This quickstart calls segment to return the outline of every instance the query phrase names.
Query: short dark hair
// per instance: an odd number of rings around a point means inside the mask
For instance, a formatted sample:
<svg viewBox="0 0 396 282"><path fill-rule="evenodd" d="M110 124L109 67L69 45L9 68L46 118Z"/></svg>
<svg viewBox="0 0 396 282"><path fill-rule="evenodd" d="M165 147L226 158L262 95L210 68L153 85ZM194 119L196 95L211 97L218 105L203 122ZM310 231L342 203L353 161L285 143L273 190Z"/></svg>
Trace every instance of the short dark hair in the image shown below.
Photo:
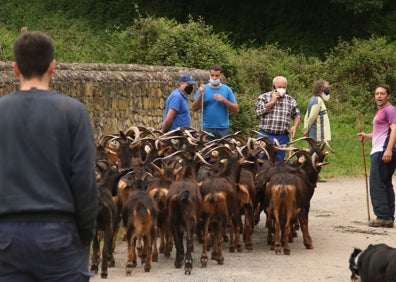
<svg viewBox="0 0 396 282"><path fill-rule="evenodd" d="M55 52L53 43L50 37L44 33L40 32L25 32L16 40L13 47L14 53L14 58L19 70L25 79L29 79L33 77L39 77L43 76L48 69L49 65L54 59L54 54Z"/></svg>
<svg viewBox="0 0 396 282"><path fill-rule="evenodd" d="M218 71L222 72L222 68L221 65L217 64L213 64L210 68L210 70Z"/></svg>
<svg viewBox="0 0 396 282"><path fill-rule="evenodd" d="M374 92L375 94L375 90L380 87L385 89L387 94L390 95L391 93L390 87L386 84L379 84L374 88Z"/></svg>

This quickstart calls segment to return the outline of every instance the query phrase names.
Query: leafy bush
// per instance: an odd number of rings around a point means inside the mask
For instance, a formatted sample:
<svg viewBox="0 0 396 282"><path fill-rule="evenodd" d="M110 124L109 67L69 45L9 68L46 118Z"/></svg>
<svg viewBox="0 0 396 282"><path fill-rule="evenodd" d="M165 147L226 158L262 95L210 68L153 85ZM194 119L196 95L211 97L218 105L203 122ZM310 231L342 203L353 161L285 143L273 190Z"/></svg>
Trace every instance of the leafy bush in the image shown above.
<svg viewBox="0 0 396 282"><path fill-rule="evenodd" d="M385 83L390 85L391 89L395 89L396 85L396 74L395 70L396 60L396 45L388 43L386 38L373 38L366 40L361 40L355 39L350 42L340 42L338 46L331 51L327 58L326 63L328 67L325 71L329 80L332 82L332 87L335 93L335 110L338 115L347 112L346 109L359 109L365 113L373 113L375 110L375 104L373 101L373 91L375 86L380 83Z"/></svg>
<svg viewBox="0 0 396 282"><path fill-rule="evenodd" d="M176 66L206 69L213 63L221 63L226 71L231 72L230 56L232 55L232 50L231 46L227 41L227 36L220 34L214 34L212 28L204 23L202 19L195 20L191 19L185 24L163 18L148 18L138 18L132 27L128 28L135 51L129 59L128 62L143 62L147 64L155 65Z"/></svg>

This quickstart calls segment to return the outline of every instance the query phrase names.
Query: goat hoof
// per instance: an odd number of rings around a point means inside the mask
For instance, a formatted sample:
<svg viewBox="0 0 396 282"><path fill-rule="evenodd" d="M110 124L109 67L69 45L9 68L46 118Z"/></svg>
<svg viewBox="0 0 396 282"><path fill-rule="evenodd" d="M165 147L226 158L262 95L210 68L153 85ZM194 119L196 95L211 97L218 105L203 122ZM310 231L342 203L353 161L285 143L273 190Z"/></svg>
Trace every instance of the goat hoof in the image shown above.
<svg viewBox="0 0 396 282"><path fill-rule="evenodd" d="M217 260L218 265L223 265L224 263L224 257L219 257Z"/></svg>
<svg viewBox="0 0 396 282"><path fill-rule="evenodd" d="M91 272L94 272L96 275L98 272L98 265L91 265L91 269L90 267Z"/></svg>
<svg viewBox="0 0 396 282"><path fill-rule="evenodd" d="M187 267L186 265L185 270L185 275L191 275L192 269L191 267Z"/></svg>
<svg viewBox="0 0 396 282"><path fill-rule="evenodd" d="M132 274L133 266L131 262L128 262L126 266L126 275L129 276Z"/></svg>
<svg viewBox="0 0 396 282"><path fill-rule="evenodd" d="M202 255L201 258L201 264L203 268L207 266L208 259L207 255Z"/></svg>
<svg viewBox="0 0 396 282"><path fill-rule="evenodd" d="M229 249L230 254L231 253L235 252L235 247L234 246L230 246Z"/></svg>
<svg viewBox="0 0 396 282"><path fill-rule="evenodd" d="M311 243L304 243L305 247L308 249L313 249L313 244Z"/></svg>
<svg viewBox="0 0 396 282"><path fill-rule="evenodd" d="M145 272L150 272L151 268L151 266L145 266L144 268Z"/></svg>
<svg viewBox="0 0 396 282"><path fill-rule="evenodd" d="M245 248L248 250L253 250L253 244L250 242L245 244Z"/></svg>
<svg viewBox="0 0 396 282"><path fill-rule="evenodd" d="M211 260L218 260L218 253L216 252L212 252L211 256Z"/></svg>
<svg viewBox="0 0 396 282"><path fill-rule="evenodd" d="M244 251L243 250L242 245L237 245L236 248L238 250L236 251L240 253Z"/></svg>
<svg viewBox="0 0 396 282"><path fill-rule="evenodd" d="M283 251L285 255L290 255L290 249L284 249Z"/></svg>
<svg viewBox="0 0 396 282"><path fill-rule="evenodd" d="M154 262L158 262L158 254L153 254L152 257L152 261Z"/></svg>
<svg viewBox="0 0 396 282"><path fill-rule="evenodd" d="M106 271L105 273L101 273L101 278L103 279L107 279L108 275L108 274Z"/></svg>
<svg viewBox="0 0 396 282"><path fill-rule="evenodd" d="M181 268L182 266L182 262L180 261L175 261L174 264L175 268Z"/></svg>

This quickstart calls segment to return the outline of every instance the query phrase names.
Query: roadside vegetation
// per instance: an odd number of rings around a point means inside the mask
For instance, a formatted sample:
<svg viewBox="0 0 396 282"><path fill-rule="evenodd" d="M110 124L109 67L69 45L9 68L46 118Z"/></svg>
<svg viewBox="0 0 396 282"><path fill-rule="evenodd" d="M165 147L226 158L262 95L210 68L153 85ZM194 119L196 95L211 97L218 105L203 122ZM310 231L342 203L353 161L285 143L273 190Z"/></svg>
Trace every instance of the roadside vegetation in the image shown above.
<svg viewBox="0 0 396 282"><path fill-rule="evenodd" d="M61 7L51 7L43 1L34 1L19 6L13 1L6 1L0 12L0 61L13 61L12 44L23 26L31 30L40 30L46 32L55 39L57 62L102 63L118 63L179 66L204 69L216 62L222 64L226 77L226 81L235 91L240 107L240 113L231 116L233 131L242 131L247 134L250 130L257 130L258 120L254 113L254 106L258 95L271 89L273 76L284 75L289 79L288 92L296 98L303 116L305 115L307 102L311 95L314 81L323 78L331 82L331 100L327 103L332 129L332 139L329 143L336 153L329 155L327 159L331 164L325 167L322 174L324 178L364 176L362 147L356 136L360 126L367 132L371 130L371 122L376 110L372 92L377 83L388 83L392 89L396 89L396 45L389 38L382 36L346 41L339 40L338 44L320 57L306 55L273 43L255 47L240 45L236 47L227 34L217 32L201 18L189 17L185 23L163 17L141 16L138 7L135 8L136 17L131 20L129 25L97 26L92 26L92 22L87 19L62 12ZM364 143L367 163L371 144ZM302 136L299 131L297 138Z"/></svg>

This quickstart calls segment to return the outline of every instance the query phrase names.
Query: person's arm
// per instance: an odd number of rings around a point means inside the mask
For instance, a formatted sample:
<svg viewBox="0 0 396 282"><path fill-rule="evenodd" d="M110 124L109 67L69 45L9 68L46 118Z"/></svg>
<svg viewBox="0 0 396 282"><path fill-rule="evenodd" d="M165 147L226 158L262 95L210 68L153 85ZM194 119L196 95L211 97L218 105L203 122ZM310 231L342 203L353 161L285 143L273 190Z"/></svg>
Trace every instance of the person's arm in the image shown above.
<svg viewBox="0 0 396 282"><path fill-rule="evenodd" d="M199 94L195 100L192 104L191 106L191 110L195 112L201 109L202 105L202 101L205 89L205 85L203 84L202 83L197 91L198 92L199 90Z"/></svg>
<svg viewBox="0 0 396 282"><path fill-rule="evenodd" d="M168 131L177 113L177 110L173 109L169 109L169 110L166 117L165 118L162 125L161 131L164 133Z"/></svg>
<svg viewBox="0 0 396 282"><path fill-rule="evenodd" d="M303 130L303 134L308 134L313 124L316 120L320 111L321 106L319 105L321 104L313 104L307 113L309 112L309 114L305 121Z"/></svg>
<svg viewBox="0 0 396 282"><path fill-rule="evenodd" d="M227 99L221 95L219 94L215 94L214 97L214 99L224 104L227 108L229 112L233 112L234 113L239 111L239 107L237 103L238 102L231 102Z"/></svg>
<svg viewBox="0 0 396 282"><path fill-rule="evenodd" d="M372 133L369 133L359 132L357 135L360 141L371 140L372 138Z"/></svg>
<svg viewBox="0 0 396 282"><path fill-rule="evenodd" d="M267 103L264 98L264 94L260 95L257 100L255 110L256 115L259 116L260 116L269 112L277 102L278 101L279 93L273 92L271 96L271 98Z"/></svg>
<svg viewBox="0 0 396 282"><path fill-rule="evenodd" d="M92 131L89 115L85 109L81 109L79 113L80 114L74 113L73 134L70 135L74 137L71 139L72 157L70 167L70 175L69 184L74 198L75 214L76 221L79 231L81 241L84 246L89 246L91 241L93 238L96 221L98 204L98 193L95 170L95 143Z"/></svg>
<svg viewBox="0 0 396 282"><path fill-rule="evenodd" d="M385 163L389 163L392 160L393 150L395 146L396 140L396 124L391 124L390 127L391 131L388 144L386 148L382 157L382 159Z"/></svg>
<svg viewBox="0 0 396 282"><path fill-rule="evenodd" d="M293 138L295 135L299 124L301 120L301 119L300 115L296 115L294 119L293 120L293 125L290 130L290 136Z"/></svg>

